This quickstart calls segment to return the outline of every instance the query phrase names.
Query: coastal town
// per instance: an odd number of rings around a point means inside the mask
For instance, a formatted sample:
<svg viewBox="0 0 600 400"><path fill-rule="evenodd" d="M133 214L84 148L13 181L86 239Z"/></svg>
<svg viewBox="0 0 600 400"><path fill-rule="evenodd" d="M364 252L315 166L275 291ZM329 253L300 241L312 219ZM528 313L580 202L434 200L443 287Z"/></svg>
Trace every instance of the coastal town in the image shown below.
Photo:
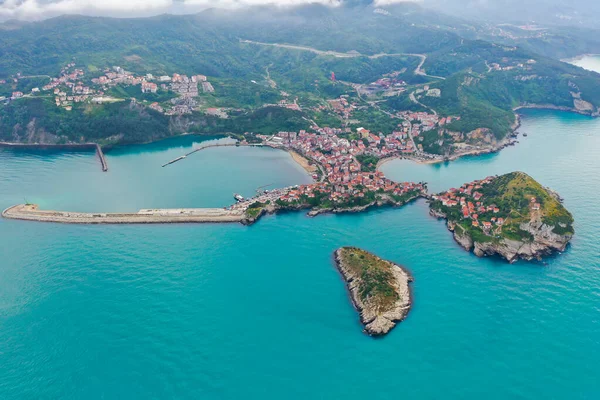
<svg viewBox="0 0 600 400"><path fill-rule="evenodd" d="M306 160L305 166L317 166L312 176L318 182L271 191L266 191L251 199L243 199L232 208L244 207L252 209L270 204L272 209L285 208L312 208L312 215L322 212L352 210L359 211L370 206L387 204L394 205L401 205L426 193L426 186L422 183L405 182L399 183L387 179L382 172L372 168L368 168L358 160L362 156L372 156L377 160L384 157L390 157L414 152L411 142L405 132L397 132L395 137L384 140L364 129L360 130L362 140L350 140L337 136L344 132L340 129L323 128L313 132L280 132L273 136L257 135L265 145L295 152ZM252 204L259 205L252 208Z"/></svg>
<svg viewBox="0 0 600 400"><path fill-rule="evenodd" d="M115 102L123 100L115 95L110 90L118 86L139 86L139 95L163 93L173 93L167 104L161 104L157 101L152 102L147 106L156 111L169 115L176 115L191 114L198 104L194 99L201 93L212 93L216 90L205 75L196 75L190 76L179 74L155 76L149 73L141 76L128 71L119 66L104 69L100 75L86 80L84 70L77 67L75 63L70 63L63 67L57 77L48 77L50 82L41 87L33 87L29 94L21 91L14 91L8 101L25 97L44 96L48 93L53 95L56 106L71 112L75 104L88 102L98 104ZM20 73L13 78L13 83L17 84L22 77Z"/></svg>
<svg viewBox="0 0 600 400"><path fill-rule="evenodd" d="M441 194L431 196L434 201L439 201L443 207L452 208L456 209L460 208L460 214L461 220L469 220L472 227L480 229L486 234L499 234L507 216L506 210L501 210L496 204L490 203L486 197L481 191L484 187L493 181L496 177L490 176L484 179L464 184L459 189L453 188ZM540 206L535 197L530 198L532 210L539 210Z"/></svg>
<svg viewBox="0 0 600 400"><path fill-rule="evenodd" d="M397 95L407 90L408 84L399 77L403 70L385 74L369 84L355 87L356 95L343 94L333 99L327 99L308 106L298 97L281 90L279 101L260 104L258 108L266 109L276 107L306 113L302 118L311 123L310 132L326 137L329 142L347 139L348 143L340 142L341 148L351 155L365 155L380 159L401 155L427 162L437 162L467 154L492 151L501 146L495 143L489 130L481 129L470 132L459 132L456 122L461 120L460 116L442 116L432 109L424 111L389 111L380 109L376 101L365 100L376 94ZM141 75L130 72L119 66L101 69L86 70L72 62L63 67L57 77L48 77L50 82L40 87L31 88L29 93L14 91L7 102L22 98L52 97L56 106L68 111L80 111L89 104L107 104L127 100L167 116L182 116L197 113L226 120L233 115L245 115L249 111L238 107L225 107L213 98L215 88L206 75L197 74L190 76L178 73L167 75L149 73ZM277 145L276 141L280 139L289 147L298 147L301 153L307 153L314 137L292 133L286 136L284 132L271 139L269 145ZM417 105L423 97L441 97L441 91L424 84L411 89L410 97ZM311 119L311 112L328 114L333 118L320 126ZM366 117L371 111L379 113L375 124ZM30 78L17 74L14 78L16 88L21 80ZM319 158L308 155L313 161L322 162ZM328 145L325 140L323 149L327 155ZM338 82L332 72L331 82ZM349 163L348 168L356 168L356 164ZM340 85L350 85L345 81ZM298 142L290 146L292 140Z"/></svg>

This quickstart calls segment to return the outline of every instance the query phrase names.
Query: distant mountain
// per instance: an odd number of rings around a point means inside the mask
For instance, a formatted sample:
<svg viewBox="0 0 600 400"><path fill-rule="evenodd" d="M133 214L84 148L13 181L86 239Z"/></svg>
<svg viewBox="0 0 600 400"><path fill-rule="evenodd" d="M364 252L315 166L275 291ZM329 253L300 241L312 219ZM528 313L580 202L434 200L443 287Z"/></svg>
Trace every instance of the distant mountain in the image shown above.
<svg viewBox="0 0 600 400"><path fill-rule="evenodd" d="M505 22L534 23L550 25L582 26L592 28L597 28L600 15L600 2L593 0L578 0L574 1L554 0L495 0L491 1L471 0L424 0L422 5L452 15L456 15L466 18L482 20L496 23Z"/></svg>

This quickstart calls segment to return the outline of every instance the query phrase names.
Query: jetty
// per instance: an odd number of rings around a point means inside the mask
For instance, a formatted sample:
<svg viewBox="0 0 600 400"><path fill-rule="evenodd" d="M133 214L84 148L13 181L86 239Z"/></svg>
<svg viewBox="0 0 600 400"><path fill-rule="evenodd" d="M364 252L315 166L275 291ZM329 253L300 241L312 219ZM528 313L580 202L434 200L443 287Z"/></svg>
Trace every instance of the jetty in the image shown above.
<svg viewBox="0 0 600 400"><path fill-rule="evenodd" d="M38 206L33 204L20 204L8 208L2 212L2 217L9 219L72 224L153 224L176 223L207 223L242 222L245 216L244 208L188 208L166 209L143 209L133 213L91 213L45 210L40 210Z"/></svg>
<svg viewBox="0 0 600 400"><path fill-rule="evenodd" d="M183 159L187 157L187 155L183 155L183 156L178 157L162 165L162 167L164 167L174 163Z"/></svg>
<svg viewBox="0 0 600 400"><path fill-rule="evenodd" d="M103 172L107 172L108 170L108 165L104 154L100 145L99 144L95 144L96 152L99 157L101 163L101 167Z"/></svg>
<svg viewBox="0 0 600 400"><path fill-rule="evenodd" d="M195 153L209 148L220 147L238 147L242 145L238 142L233 143L218 143L203 145L189 152L170 161L162 165L162 168L172 164L182 160ZM243 146L263 147L263 143L258 143L256 144L243 144Z"/></svg>

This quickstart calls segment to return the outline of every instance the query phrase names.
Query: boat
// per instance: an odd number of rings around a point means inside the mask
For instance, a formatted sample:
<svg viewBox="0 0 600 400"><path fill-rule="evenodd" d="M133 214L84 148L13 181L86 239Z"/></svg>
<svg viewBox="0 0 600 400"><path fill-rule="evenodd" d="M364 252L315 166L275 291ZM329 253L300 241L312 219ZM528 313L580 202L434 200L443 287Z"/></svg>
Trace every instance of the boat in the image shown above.
<svg viewBox="0 0 600 400"><path fill-rule="evenodd" d="M529 135L527 133L523 133L523 136L526 137Z"/></svg>
<svg viewBox="0 0 600 400"><path fill-rule="evenodd" d="M236 201L240 202L244 201L244 197L239 194L235 193L233 196Z"/></svg>

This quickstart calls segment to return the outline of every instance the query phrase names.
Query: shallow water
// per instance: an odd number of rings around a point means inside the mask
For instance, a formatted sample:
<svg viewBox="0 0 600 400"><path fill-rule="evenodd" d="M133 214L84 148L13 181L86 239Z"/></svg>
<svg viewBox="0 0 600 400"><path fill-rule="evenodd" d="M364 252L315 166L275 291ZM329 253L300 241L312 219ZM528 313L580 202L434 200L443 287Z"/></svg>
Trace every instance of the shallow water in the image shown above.
<svg viewBox="0 0 600 400"><path fill-rule="evenodd" d="M480 259L459 248L442 222L431 218L423 200L399 209L379 210L363 214L309 218L299 212L267 217L251 227L236 225L80 226L0 220L0 399L105 398L284 399L442 398L599 398L600 390L597 368L600 357L600 215L595 199L600 180L600 121L578 115L528 110L521 129L529 134L521 143L494 155L462 159L446 165L420 165L396 160L384 165L383 171L394 180L426 180L433 192L490 174L521 170L560 192L575 218L576 235L568 251L541 263L519 263L510 265L496 259ZM202 151L164 169L160 165L190 150L198 138L184 137L149 145L120 148L108 153L109 173L102 173L94 153L77 153L0 150L0 209L27 200L49 208L88 211L134 210L144 207L210 207L231 204L233 191L250 196L257 187L271 183L281 186L310 181L304 172L285 152L268 149L219 148ZM332 260L332 251L343 245L359 246L406 266L414 275L414 306L407 319L382 340L365 336Z"/></svg>

